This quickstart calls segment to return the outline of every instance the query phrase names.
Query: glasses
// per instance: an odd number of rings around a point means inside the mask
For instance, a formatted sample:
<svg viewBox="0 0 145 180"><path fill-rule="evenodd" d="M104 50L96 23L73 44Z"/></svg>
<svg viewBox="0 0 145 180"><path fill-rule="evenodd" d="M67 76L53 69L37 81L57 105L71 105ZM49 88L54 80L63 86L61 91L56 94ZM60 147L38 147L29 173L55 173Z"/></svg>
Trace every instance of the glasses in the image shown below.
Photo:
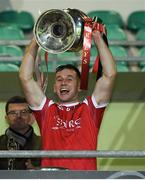
<svg viewBox="0 0 145 180"><path fill-rule="evenodd" d="M31 111L27 109L23 110L17 111L10 111L6 114L12 117L15 117L20 116L24 117L28 116Z"/></svg>

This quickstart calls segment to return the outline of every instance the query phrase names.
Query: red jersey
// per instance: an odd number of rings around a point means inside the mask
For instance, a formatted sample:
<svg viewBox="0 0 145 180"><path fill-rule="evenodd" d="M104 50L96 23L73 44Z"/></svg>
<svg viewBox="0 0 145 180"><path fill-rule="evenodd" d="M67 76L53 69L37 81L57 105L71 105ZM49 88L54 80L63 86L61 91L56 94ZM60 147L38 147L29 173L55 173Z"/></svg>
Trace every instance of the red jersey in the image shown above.
<svg viewBox="0 0 145 180"><path fill-rule="evenodd" d="M51 100L45 98L40 107L36 109L32 108L33 110L40 129L42 140L42 149L45 150L96 150L97 146L97 139L100 126L103 115L105 109L105 105L101 107L96 105L93 98L89 97L81 103L75 103L67 105L63 105L55 103ZM73 170L96 170L96 158L42 158L42 167L62 167L67 168Z"/></svg>

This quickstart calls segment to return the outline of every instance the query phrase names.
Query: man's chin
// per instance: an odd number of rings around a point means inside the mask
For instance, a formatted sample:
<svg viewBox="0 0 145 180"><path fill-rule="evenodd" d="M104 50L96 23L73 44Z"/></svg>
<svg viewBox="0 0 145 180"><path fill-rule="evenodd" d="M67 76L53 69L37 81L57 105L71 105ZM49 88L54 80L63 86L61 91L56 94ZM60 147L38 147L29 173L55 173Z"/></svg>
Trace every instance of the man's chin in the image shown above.
<svg viewBox="0 0 145 180"><path fill-rule="evenodd" d="M60 99L61 104L62 103L66 103L70 102L70 100L62 99Z"/></svg>
<svg viewBox="0 0 145 180"><path fill-rule="evenodd" d="M65 95L61 96L59 96L60 102L70 102L71 101L69 97Z"/></svg>
<svg viewBox="0 0 145 180"><path fill-rule="evenodd" d="M60 102L63 103L70 103L72 101L68 98L60 98Z"/></svg>
<svg viewBox="0 0 145 180"><path fill-rule="evenodd" d="M23 125L18 124L20 125L16 126L18 125L14 126L11 126L12 129L16 131L20 131L19 130L27 128L29 126Z"/></svg>

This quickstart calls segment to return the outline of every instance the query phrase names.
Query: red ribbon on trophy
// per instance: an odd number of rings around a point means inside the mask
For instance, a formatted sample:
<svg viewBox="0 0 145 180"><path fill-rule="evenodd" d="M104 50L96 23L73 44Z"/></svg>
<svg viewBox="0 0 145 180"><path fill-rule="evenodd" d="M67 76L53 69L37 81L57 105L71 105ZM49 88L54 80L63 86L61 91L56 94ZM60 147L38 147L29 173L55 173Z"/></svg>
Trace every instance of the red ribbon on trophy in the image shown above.
<svg viewBox="0 0 145 180"><path fill-rule="evenodd" d="M91 18L87 18L85 19L84 28L84 37L83 42L82 59L81 76L81 81L80 88L84 90L87 90L88 86L89 67L90 59L90 55L92 40L92 32L96 30L103 34L103 38L107 44L108 45L107 39L106 36L106 30L104 25L96 22ZM93 68L92 72L97 73L97 79L101 76L102 72L102 67L100 61L100 59L99 54L96 58Z"/></svg>
<svg viewBox="0 0 145 180"><path fill-rule="evenodd" d="M92 20L91 18L87 18L84 25L84 35L83 44L82 59L81 77L81 81L80 88L83 89L87 89L88 81L89 68L90 58L91 43L92 37Z"/></svg>

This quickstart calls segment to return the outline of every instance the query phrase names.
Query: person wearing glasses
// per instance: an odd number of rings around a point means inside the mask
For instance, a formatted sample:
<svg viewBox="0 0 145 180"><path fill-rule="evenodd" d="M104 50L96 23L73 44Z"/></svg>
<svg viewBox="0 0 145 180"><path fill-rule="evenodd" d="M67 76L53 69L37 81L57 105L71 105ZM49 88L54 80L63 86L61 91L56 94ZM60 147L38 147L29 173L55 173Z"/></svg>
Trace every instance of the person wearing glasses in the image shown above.
<svg viewBox="0 0 145 180"><path fill-rule="evenodd" d="M6 103L5 107L5 111L6 113L5 118L9 126L6 130L4 134L0 136L0 150L11 150L9 151L16 150L40 150L41 146L41 140L40 136L36 135L34 132L32 125L35 119L33 115L31 110L29 108L27 102L25 98L20 96L12 96ZM23 158L13 158L9 157L11 158L1 158L0 161L0 169L3 170L22 170L27 169L27 162L31 163L36 166L40 166L40 159L38 158L33 159Z"/></svg>
<svg viewBox="0 0 145 180"><path fill-rule="evenodd" d="M58 101L54 102L53 98L48 98L43 91L33 76L35 59L36 59L39 46L34 38L29 46L26 50L20 69L19 76L24 92L26 98L28 102L30 107L33 111L36 117L36 119L40 128L42 140L42 150L47 150L96 150L97 146L98 135L101 123L105 109L111 98L116 77L117 72L116 71L115 61L109 49L103 39L100 32L96 31L97 32L93 32L93 37L96 47L96 51L98 49L103 69L103 73L101 77L96 81L92 95L88 97L84 97L84 99L81 103L79 100L80 84L80 73L78 69L74 66L69 64L65 64L56 68L55 76L54 91L58 97ZM41 167L60 167L67 168L71 170L96 170L97 166L96 162L96 158L84 158L86 157L78 158L42 158Z"/></svg>

